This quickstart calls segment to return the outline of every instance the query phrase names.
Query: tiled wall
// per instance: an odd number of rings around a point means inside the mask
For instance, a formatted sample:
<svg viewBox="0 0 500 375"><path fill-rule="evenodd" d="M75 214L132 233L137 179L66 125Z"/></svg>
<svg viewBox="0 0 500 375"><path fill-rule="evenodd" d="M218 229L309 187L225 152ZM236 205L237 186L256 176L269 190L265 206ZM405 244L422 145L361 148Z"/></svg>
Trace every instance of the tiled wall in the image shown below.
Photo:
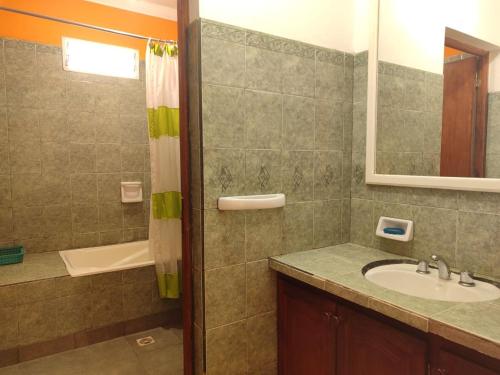
<svg viewBox="0 0 500 375"><path fill-rule="evenodd" d="M500 223L500 194L409 188L402 188L364 185L365 161L366 95L367 75L367 52L354 56L354 88L353 167L351 194L351 242L421 259L427 259L434 253L441 255L455 267L477 272L500 278L500 236L498 230ZM379 238L374 235L379 216L387 216L413 220L415 224L414 240L407 243L397 242ZM495 116L496 110L491 110L490 117Z"/></svg>
<svg viewBox="0 0 500 375"><path fill-rule="evenodd" d="M196 83L191 82L191 143L193 182L193 206L195 290L195 336L199 338L196 346L202 354L204 340L207 374L227 373L236 374L276 372L276 320L275 275L267 267L267 256L333 245L349 241L352 114L352 76L353 56L259 33L205 21L191 25L190 76ZM216 209L218 196L273 193L284 192L287 198L286 208L273 210L221 212ZM202 367L198 357L198 373Z"/></svg>
<svg viewBox="0 0 500 375"><path fill-rule="evenodd" d="M6 350L18 347L29 350L29 345L56 339L77 333L80 335L71 340L84 340L85 332L113 324L178 308L178 302L160 300L153 266L76 278L67 276L5 286L0 286L0 297L2 301L0 308L0 355L6 355ZM85 344L82 342L75 342L78 347ZM0 358L0 366L4 363L5 358Z"/></svg>
<svg viewBox="0 0 500 375"><path fill-rule="evenodd" d="M143 65L140 81L62 71L61 48L14 40L0 39L0 244L23 243L28 252L41 252L122 242L147 238L148 203L120 204L120 181L139 180L145 182L146 198L149 193L149 170Z"/></svg>
<svg viewBox="0 0 500 375"><path fill-rule="evenodd" d="M485 174L487 178L500 178L500 92L488 93L488 112L487 129L486 152L486 169Z"/></svg>
<svg viewBox="0 0 500 375"><path fill-rule="evenodd" d="M440 170L441 130L442 118L443 76L437 74L390 63L379 61L378 90L378 111L376 172L383 174L424 175L439 176Z"/></svg>

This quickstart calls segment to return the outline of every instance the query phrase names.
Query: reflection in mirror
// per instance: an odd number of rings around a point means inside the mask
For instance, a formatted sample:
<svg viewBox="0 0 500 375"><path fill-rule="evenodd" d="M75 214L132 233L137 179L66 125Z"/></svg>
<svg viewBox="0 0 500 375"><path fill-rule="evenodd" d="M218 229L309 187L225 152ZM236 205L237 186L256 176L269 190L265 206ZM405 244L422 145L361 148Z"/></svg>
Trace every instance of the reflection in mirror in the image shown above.
<svg viewBox="0 0 500 375"><path fill-rule="evenodd" d="M376 174L500 178L500 80L494 73L500 69L500 57L495 59L500 48L500 29L493 15L500 11L500 3L491 0L463 1L442 0L437 5L427 0L414 0L402 2L397 0L380 0L379 29L376 158Z"/></svg>

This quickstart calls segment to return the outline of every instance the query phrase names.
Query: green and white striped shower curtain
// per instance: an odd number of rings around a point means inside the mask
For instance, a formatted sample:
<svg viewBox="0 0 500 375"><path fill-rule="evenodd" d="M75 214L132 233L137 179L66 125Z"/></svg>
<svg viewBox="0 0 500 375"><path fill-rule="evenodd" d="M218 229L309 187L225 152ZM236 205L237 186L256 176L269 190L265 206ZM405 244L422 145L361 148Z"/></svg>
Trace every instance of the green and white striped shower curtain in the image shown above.
<svg viewBox="0 0 500 375"><path fill-rule="evenodd" d="M180 189L180 153L179 130L179 94L177 46L148 42L146 53L146 83L147 105L151 165L151 207L149 231L149 245L154 254L160 295L163 298L180 298L180 285L181 232L182 199Z"/></svg>

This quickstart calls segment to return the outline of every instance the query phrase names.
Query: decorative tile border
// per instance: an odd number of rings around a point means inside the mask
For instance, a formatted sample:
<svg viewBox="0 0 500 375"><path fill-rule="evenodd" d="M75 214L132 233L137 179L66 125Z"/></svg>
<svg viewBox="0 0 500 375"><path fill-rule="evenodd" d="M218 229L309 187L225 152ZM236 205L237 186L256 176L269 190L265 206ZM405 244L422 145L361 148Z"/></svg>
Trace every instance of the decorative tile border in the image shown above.
<svg viewBox="0 0 500 375"><path fill-rule="evenodd" d="M201 35L224 40L240 44L245 44L245 30L212 21L209 21L202 19L201 24Z"/></svg>
<svg viewBox="0 0 500 375"><path fill-rule="evenodd" d="M247 31L246 41L246 45L283 53L305 58L314 59L315 53L315 47L311 46L307 44L273 36L255 31Z"/></svg>
<svg viewBox="0 0 500 375"><path fill-rule="evenodd" d="M319 47L316 51L316 57L318 61L337 65L342 66L344 65L344 58L345 54L346 53L335 50L329 49L319 49Z"/></svg>

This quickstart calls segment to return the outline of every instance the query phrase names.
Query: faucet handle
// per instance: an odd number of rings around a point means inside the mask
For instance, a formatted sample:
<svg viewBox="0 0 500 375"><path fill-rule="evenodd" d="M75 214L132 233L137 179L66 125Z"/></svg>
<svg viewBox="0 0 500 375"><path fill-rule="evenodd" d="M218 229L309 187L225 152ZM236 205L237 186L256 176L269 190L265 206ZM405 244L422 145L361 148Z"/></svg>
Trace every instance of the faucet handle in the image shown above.
<svg viewBox="0 0 500 375"><path fill-rule="evenodd" d="M416 272L422 274L429 274L430 272L428 268L428 262L424 260L420 260L418 263Z"/></svg>
<svg viewBox="0 0 500 375"><path fill-rule="evenodd" d="M459 284L462 286L468 287L472 287L476 285L472 276L473 275L471 272L467 271L463 271L461 272L460 273L460 279Z"/></svg>

